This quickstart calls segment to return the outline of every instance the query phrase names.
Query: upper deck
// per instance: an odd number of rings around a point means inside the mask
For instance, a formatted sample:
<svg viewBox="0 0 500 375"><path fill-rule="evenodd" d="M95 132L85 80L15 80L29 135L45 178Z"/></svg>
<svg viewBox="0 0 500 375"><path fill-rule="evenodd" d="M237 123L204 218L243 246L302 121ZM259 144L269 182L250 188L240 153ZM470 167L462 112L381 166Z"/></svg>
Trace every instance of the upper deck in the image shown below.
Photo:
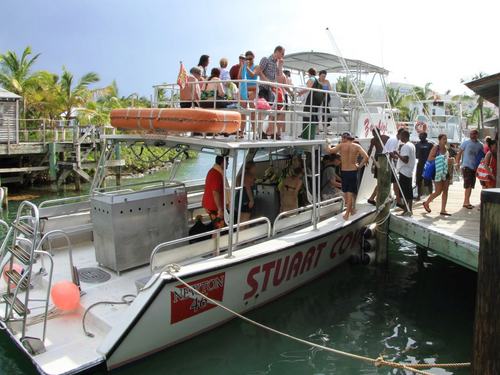
<svg viewBox="0 0 500 375"><path fill-rule="evenodd" d="M386 91L384 76L388 70L357 60L350 60L329 54L317 52L287 54L283 68L291 71L292 77L287 80L284 75L278 73L277 82L244 79L232 80L221 80L217 78L209 82L196 80L184 82L185 86L182 90L178 83L155 85L152 104L152 108L178 108L197 107L239 112L241 116L241 129L225 141L203 133L202 138L225 148L251 148L256 141L264 147L273 147L279 141L279 147L287 145L309 145L323 143L325 139L337 137L347 131L360 138L371 137L370 126L378 126L383 133L394 133L396 127L392 118ZM311 67L327 71L330 85L307 87L307 81L312 77L306 76L306 70ZM362 95L356 95L354 85L359 89ZM182 137L189 136L193 138L192 134L177 134ZM264 91L268 91L271 95L260 95ZM196 139L188 142L196 144Z"/></svg>

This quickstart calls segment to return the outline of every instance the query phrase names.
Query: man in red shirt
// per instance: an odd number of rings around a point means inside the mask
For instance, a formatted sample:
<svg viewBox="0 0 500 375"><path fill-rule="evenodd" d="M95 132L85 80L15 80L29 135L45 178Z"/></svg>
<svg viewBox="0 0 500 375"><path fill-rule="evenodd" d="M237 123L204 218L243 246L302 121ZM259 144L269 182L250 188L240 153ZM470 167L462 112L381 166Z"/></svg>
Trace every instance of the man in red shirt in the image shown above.
<svg viewBox="0 0 500 375"><path fill-rule="evenodd" d="M215 158L215 164L209 171L206 177L204 192L202 200L202 205L208 213L215 229L224 227L224 203L223 205L224 197L224 174L223 169L224 157L219 155Z"/></svg>

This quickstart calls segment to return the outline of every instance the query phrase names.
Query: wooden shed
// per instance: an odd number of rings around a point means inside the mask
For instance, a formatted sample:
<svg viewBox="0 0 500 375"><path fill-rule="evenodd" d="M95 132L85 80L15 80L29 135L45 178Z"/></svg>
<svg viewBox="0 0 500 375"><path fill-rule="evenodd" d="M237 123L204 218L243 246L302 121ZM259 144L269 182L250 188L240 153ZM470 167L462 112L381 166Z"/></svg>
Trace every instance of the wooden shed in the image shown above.
<svg viewBox="0 0 500 375"><path fill-rule="evenodd" d="M18 143L19 121L19 102L22 98L18 95L10 92L1 88L0 89L0 143Z"/></svg>

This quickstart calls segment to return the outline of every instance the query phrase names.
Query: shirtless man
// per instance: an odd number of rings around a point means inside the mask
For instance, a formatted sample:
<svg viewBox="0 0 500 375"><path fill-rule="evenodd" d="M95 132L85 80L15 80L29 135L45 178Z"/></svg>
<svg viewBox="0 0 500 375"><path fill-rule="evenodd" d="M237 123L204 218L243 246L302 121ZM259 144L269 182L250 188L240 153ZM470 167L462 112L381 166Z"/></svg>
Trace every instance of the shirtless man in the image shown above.
<svg viewBox="0 0 500 375"><path fill-rule="evenodd" d="M357 177L359 168L360 169L368 163L368 155L359 144L353 143L354 137L348 132L342 133L342 142L329 150L333 155L337 153L341 155L341 167L342 189L346 206L346 211L343 217L346 221L350 215L355 214L354 206L358 189L358 184ZM360 163L356 162L361 155L362 160Z"/></svg>

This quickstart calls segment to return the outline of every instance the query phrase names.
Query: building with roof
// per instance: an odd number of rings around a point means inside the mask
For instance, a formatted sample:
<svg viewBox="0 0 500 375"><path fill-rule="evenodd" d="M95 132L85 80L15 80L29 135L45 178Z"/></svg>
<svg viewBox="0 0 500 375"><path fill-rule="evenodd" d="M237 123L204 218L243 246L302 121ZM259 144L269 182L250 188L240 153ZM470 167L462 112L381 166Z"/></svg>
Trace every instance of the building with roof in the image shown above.
<svg viewBox="0 0 500 375"><path fill-rule="evenodd" d="M0 143L18 143L19 121L19 103L21 99L21 96L0 88Z"/></svg>

